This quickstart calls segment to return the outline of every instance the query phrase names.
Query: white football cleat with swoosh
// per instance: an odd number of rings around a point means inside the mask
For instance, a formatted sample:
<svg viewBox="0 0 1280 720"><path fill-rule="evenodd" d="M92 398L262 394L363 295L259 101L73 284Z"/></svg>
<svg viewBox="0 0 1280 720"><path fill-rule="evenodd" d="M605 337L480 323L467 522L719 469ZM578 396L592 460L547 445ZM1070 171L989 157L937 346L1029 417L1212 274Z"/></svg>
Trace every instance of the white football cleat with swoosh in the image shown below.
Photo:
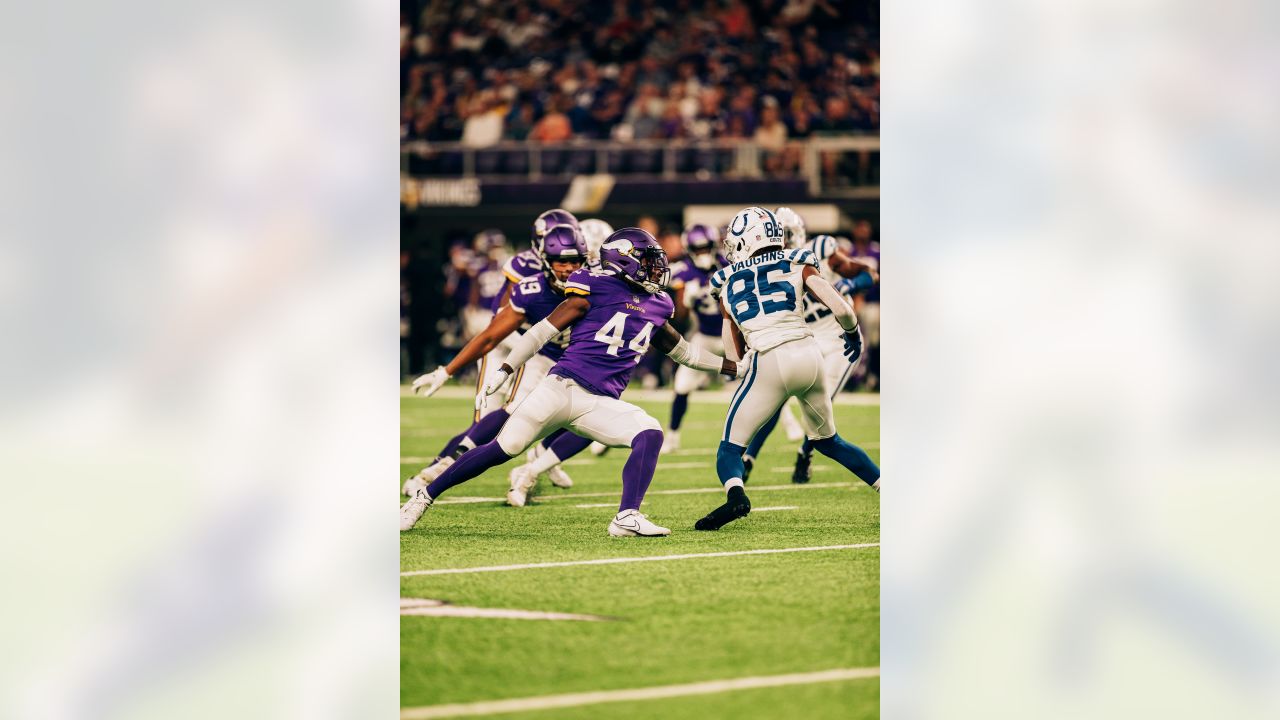
<svg viewBox="0 0 1280 720"><path fill-rule="evenodd" d="M609 525L608 531L611 536L620 537L630 537L634 536L649 537L668 536L671 530L657 525L650 521L642 514L636 510L630 509L618 513Z"/></svg>

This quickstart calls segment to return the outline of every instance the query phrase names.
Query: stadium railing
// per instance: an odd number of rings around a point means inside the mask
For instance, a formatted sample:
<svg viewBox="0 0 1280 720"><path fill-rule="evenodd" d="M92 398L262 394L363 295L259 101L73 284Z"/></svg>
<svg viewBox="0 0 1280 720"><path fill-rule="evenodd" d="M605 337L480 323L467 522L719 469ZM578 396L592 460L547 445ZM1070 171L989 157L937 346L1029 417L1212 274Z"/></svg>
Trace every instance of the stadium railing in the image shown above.
<svg viewBox="0 0 1280 720"><path fill-rule="evenodd" d="M413 177L440 178L524 179L535 181L545 178L597 174L606 174L623 177L681 179L804 177L813 196L867 197L878 192L879 136L813 137L787 143L783 150L767 150L752 141L732 140L675 141L659 140L616 141L576 140L553 144L507 141L484 147L470 147L461 143L403 142L401 149L401 171Z"/></svg>

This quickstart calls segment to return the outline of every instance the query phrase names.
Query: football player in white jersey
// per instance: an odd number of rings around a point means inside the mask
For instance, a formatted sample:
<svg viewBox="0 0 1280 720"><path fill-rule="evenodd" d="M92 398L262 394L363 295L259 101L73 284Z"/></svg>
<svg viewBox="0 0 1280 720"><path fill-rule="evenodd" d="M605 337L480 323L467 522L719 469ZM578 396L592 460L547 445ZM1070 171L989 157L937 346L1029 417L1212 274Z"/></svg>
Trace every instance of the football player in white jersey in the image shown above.
<svg viewBox="0 0 1280 720"><path fill-rule="evenodd" d="M851 258L840 249L836 239L828 235L820 235L808 240L803 219L792 209L782 206L774 214L782 228L784 241L789 248L805 248L813 253L823 278L835 288L846 302L855 291L869 287L879 280L873 267ZM832 399L843 389L860 357L850 358L844 354L844 332L832 311L824 304L806 294L802 307L804 317L822 352L826 385ZM789 409L784 406L777 415L769 419L749 444L743 458L745 479L750 475L755 460L780 416L784 421L791 418ZM810 468L813 445L807 438L798 449L792 477L793 483L807 483L810 478Z"/></svg>
<svg viewBox="0 0 1280 720"><path fill-rule="evenodd" d="M717 455L717 472L728 496L725 503L694 524L697 530L714 530L749 513L751 507L744 488L742 456L751 437L793 396L801 402L802 424L815 449L832 458L878 492L880 471L866 453L837 435L821 349L804 317L802 300L810 295L829 309L842 330L843 354L855 359L861 351L861 340L853 309L821 273L814 253L807 249L786 249L781 225L770 210L752 206L736 214L727 228L726 247L730 265L714 273L709 281L731 326L730 333L735 352L751 366L731 401Z"/></svg>

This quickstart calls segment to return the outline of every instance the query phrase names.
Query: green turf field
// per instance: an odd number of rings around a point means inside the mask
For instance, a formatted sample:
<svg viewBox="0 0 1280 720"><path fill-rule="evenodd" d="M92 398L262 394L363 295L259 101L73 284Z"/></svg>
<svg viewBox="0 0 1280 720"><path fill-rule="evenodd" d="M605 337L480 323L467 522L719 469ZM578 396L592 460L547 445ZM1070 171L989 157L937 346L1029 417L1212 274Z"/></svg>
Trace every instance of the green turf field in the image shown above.
<svg viewBox="0 0 1280 720"><path fill-rule="evenodd" d="M401 598L428 598L467 608L512 609L603 616L601 621L401 616L401 706L406 708L563 695L879 666L879 547L410 576L401 575ZM794 447L777 428L747 486L753 514L711 534L692 530L692 523L723 500L713 466L726 404L699 401L696 394L684 423L681 451L662 457L642 511L673 532L668 538L610 538L605 530L616 509L625 448L598 459L585 452L565 465L576 485L564 491L543 480L527 508L504 506L508 465L453 489L401 541L401 572L600 559L879 543L879 496L830 460L817 456L811 485L790 485ZM878 716L878 676L680 696L511 712L491 716L545 720L563 718L872 718ZM471 416L469 400L407 397L402 399L402 480L417 471ZM837 405L840 433L879 461L879 407ZM638 402L666 425L669 402ZM715 492L667 494L663 491L700 488ZM444 502L467 498L491 498L480 502ZM445 716L421 712L407 711L406 716Z"/></svg>

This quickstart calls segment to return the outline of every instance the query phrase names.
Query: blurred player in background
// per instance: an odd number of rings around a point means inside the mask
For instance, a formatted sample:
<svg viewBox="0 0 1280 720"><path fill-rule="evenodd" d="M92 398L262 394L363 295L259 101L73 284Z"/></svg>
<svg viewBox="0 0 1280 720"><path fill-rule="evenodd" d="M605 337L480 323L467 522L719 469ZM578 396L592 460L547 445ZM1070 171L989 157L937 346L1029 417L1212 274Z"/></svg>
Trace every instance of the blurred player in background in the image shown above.
<svg viewBox="0 0 1280 720"><path fill-rule="evenodd" d="M514 255L503 266L504 281L493 300L494 312L500 314L508 304L514 286L533 278L540 278L553 287L562 288L564 278L585 261L586 250L581 238L578 221L570 212L554 208L543 213L534 221L530 248ZM416 379L412 385L414 391L431 395L450 378L474 359L476 348L485 347L479 362L477 394L494 375L505 357L510 344L503 345L515 328L501 332L505 327L490 328L474 338L452 362ZM407 495L439 475L462 454L480 444L492 439L506 418L505 412L494 418L487 417L499 410L504 403L494 402L477 409L471 426L449 440L431 464L405 483L402 491ZM569 227L576 238L576 260L566 256L566 263L575 265L558 277L544 251L544 239L551 229L561 225ZM517 385L505 390L503 401L510 400ZM464 352L467 360L459 363ZM525 330L530 325L523 323Z"/></svg>
<svg viewBox="0 0 1280 720"><path fill-rule="evenodd" d="M717 473L728 495L725 503L694 524L697 530L714 530L749 513L751 505L746 495L743 456L747 444L792 396L799 399L808 441L879 492L880 470L865 452L838 436L826 379L828 373L820 341L815 336L802 303L809 295L835 318L847 364L856 361L863 348L855 314L845 298L823 276L814 252L807 248L787 249L782 226L772 212L755 206L739 212L729 224L726 245L731 264L713 274L710 281L730 324L730 338L739 357L751 349L750 368L731 401L717 455Z"/></svg>
<svg viewBox="0 0 1280 720"><path fill-rule="evenodd" d="M589 267L600 268L600 248L606 238L614 232L613 228L605 221L593 218L581 221L581 230L587 249L588 259L587 263Z"/></svg>
<svg viewBox="0 0 1280 720"><path fill-rule="evenodd" d="M879 280L874 267L862 261L853 259L840 249L837 239L829 235L819 235L808 241L803 219L793 210L782 206L775 216L780 225L785 246L795 249L806 249L812 254L822 278L837 291L842 301L851 309L850 298L853 293L873 286ZM844 331L833 309L809 294L802 294L802 312L822 356L825 384L832 400L844 388L858 359L848 357L845 352ZM780 417L790 417L790 411L784 406L765 423L752 439L743 456L744 480L748 479L756 458ZM811 460L814 444L806 438L798 450L792 477L794 483L807 483L811 476Z"/></svg>
<svg viewBox="0 0 1280 720"><path fill-rule="evenodd" d="M721 356L725 355L721 332L723 323L717 300L712 295L709 281L710 275L728 262L721 253L720 234L713 226L695 224L689 226L681 236L687 258L672 265L671 287L675 292L676 319L683 321L692 314L695 324L690 342L693 347L707 350ZM665 436L662 452L670 452L679 448L680 438L679 429L688 407L689 394L703 385L710 375L681 365L676 369L673 384L675 393L672 405L669 429Z"/></svg>
<svg viewBox="0 0 1280 720"><path fill-rule="evenodd" d="M410 530L441 493L519 455L542 434L565 427L611 446L632 448L622 472L623 493L618 512L608 525L610 536L666 536L671 531L652 522L638 511L655 471L663 435L659 422L638 407L619 399L634 369L651 344L680 363L702 370L716 370L732 376L739 372L736 364L690 345L666 323L674 316L674 304L664 290L671 277L665 254L651 234L636 228L625 228L612 234L601 247L601 270L577 270L565 284L566 298L551 314L520 337L495 379L483 389L487 396L495 393L550 341L569 332L568 347L527 400L518 406L495 440L467 454L401 507L401 532Z"/></svg>
<svg viewBox="0 0 1280 720"><path fill-rule="evenodd" d="M504 268L508 260L507 239L500 230L488 229L476 234L472 246L474 253L468 275L473 279L468 289L468 298L463 310L463 326L466 337L473 337L486 327L498 308L498 299L505 287L506 281Z"/></svg>

